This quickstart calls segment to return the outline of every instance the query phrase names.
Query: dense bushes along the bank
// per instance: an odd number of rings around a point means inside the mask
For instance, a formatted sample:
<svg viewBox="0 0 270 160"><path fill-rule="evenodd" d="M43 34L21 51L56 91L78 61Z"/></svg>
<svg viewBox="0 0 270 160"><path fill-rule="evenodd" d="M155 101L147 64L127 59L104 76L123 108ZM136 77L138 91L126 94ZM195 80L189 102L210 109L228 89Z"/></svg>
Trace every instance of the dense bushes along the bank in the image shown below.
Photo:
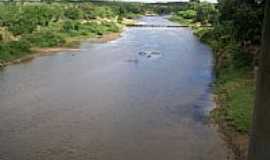
<svg viewBox="0 0 270 160"><path fill-rule="evenodd" d="M79 4L63 3L53 3L49 4L43 3L0 3L0 61L6 61L14 59L30 53L31 48L36 47L51 47L65 45L67 39L71 39L73 37L89 37L98 35L102 35L109 32L119 32L122 26L123 19L128 18L133 18L143 12L140 8L140 4L132 3L110 3L110 5L102 4L83 3Z"/></svg>
<svg viewBox="0 0 270 160"><path fill-rule="evenodd" d="M194 28L194 33L203 41L209 44L213 48L215 56L215 70L216 74L215 91L217 95L217 100L220 107L213 113L216 120L227 125L242 133L248 133L251 125L251 115L254 102L255 90L254 69L257 63L257 54L259 53L259 49L261 37L261 31L263 19L263 7L265 3L251 0L219 0L219 4L212 4L205 2L192 2L184 8L174 13L170 20L189 25Z"/></svg>

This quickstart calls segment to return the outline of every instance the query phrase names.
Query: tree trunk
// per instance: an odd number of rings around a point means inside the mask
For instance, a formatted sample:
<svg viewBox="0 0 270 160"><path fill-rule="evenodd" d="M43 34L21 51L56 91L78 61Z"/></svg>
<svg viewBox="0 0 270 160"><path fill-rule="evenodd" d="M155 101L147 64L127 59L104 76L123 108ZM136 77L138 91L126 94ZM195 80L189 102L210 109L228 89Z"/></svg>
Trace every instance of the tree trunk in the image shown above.
<svg viewBox="0 0 270 160"><path fill-rule="evenodd" d="M251 131L250 140L248 160L270 160L270 0L265 0L265 18L263 34L262 51L260 57L260 63L258 72L257 77L257 85L256 98L253 119L253 127Z"/></svg>

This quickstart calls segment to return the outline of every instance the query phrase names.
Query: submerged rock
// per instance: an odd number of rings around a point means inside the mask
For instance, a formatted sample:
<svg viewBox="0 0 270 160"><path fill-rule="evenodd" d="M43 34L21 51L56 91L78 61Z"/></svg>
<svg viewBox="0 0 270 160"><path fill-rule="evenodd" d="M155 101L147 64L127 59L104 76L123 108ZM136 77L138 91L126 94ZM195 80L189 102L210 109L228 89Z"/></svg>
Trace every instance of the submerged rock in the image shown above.
<svg viewBox="0 0 270 160"><path fill-rule="evenodd" d="M137 54L142 55L146 55L147 53L143 51L144 52L140 52Z"/></svg>
<svg viewBox="0 0 270 160"><path fill-rule="evenodd" d="M152 58L160 56L162 54L158 51L142 51L138 53L138 55L143 56L147 58L151 58L154 57Z"/></svg>
<svg viewBox="0 0 270 160"><path fill-rule="evenodd" d="M151 57L151 55L161 55L161 53L157 51L142 51L137 54L144 56Z"/></svg>

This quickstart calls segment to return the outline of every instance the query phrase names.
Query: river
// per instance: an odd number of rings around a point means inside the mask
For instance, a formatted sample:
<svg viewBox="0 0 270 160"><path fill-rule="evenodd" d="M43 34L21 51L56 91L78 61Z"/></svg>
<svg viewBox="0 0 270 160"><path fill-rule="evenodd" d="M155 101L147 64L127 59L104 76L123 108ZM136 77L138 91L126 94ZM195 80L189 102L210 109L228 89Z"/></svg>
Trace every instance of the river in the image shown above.
<svg viewBox="0 0 270 160"><path fill-rule="evenodd" d="M213 107L213 102L211 98L211 89L213 61L211 50L197 39L189 28L143 27L126 28L119 39L104 43L94 43L86 42L81 44L79 51L72 51L68 53L60 52L56 54L36 58L32 61L27 63L8 66L0 72L0 160L225 160L228 155L228 149L215 128L211 127L207 122L209 112ZM162 17L143 17L139 23L148 24L166 25L175 24Z"/></svg>

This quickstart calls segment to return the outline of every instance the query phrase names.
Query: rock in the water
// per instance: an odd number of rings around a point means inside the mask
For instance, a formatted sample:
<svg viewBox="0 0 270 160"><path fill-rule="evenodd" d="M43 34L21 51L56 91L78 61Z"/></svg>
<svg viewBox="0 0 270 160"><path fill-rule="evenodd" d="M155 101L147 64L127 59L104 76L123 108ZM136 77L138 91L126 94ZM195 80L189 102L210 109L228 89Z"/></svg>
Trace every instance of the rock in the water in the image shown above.
<svg viewBox="0 0 270 160"><path fill-rule="evenodd" d="M156 56L161 55L161 53L157 51L142 51L138 53L138 54L142 56L146 56L147 58L151 58L152 56Z"/></svg>
<svg viewBox="0 0 270 160"><path fill-rule="evenodd" d="M137 54L142 55L146 55L148 53L144 52L140 52Z"/></svg>

